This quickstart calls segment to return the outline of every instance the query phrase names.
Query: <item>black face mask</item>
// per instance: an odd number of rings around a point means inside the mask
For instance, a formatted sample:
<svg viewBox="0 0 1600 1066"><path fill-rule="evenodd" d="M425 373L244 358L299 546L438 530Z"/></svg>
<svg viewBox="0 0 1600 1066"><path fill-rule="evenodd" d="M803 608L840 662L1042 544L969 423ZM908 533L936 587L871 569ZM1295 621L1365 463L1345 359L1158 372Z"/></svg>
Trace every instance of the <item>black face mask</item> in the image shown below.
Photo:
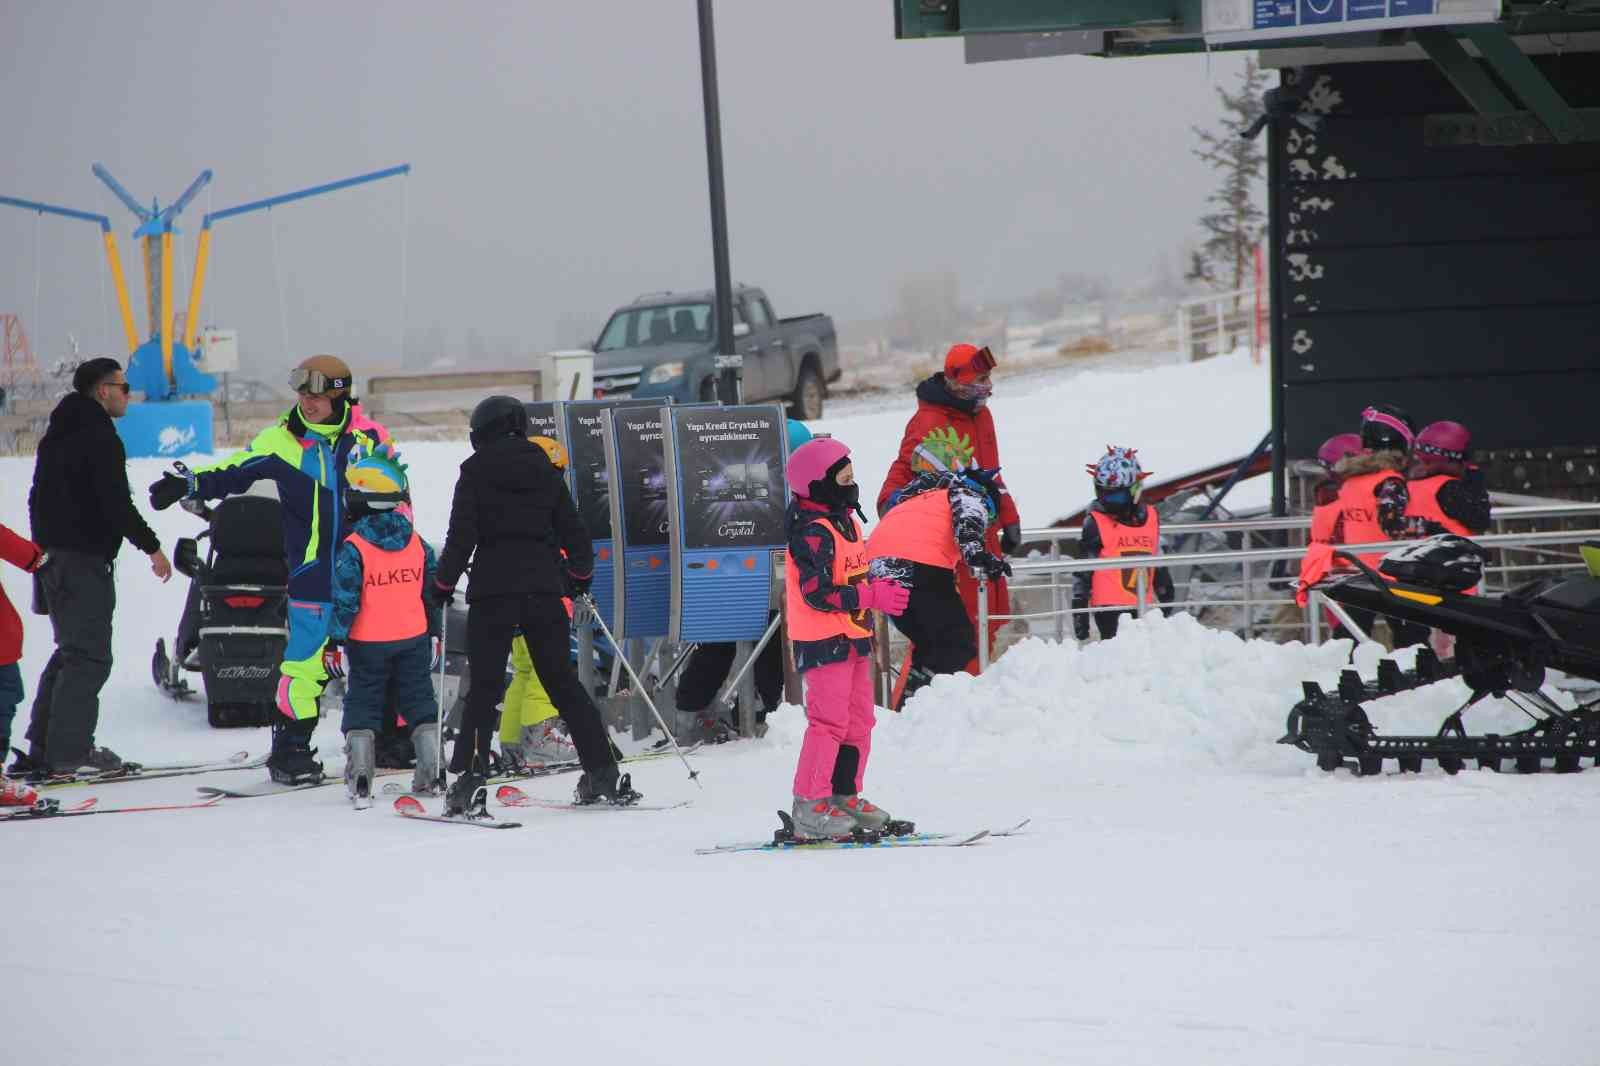
<svg viewBox="0 0 1600 1066"><path fill-rule="evenodd" d="M810 488L810 498L816 502L826 505L832 509L846 512L853 509L859 511L859 485L853 483L848 486L841 486L830 476L813 482Z"/></svg>

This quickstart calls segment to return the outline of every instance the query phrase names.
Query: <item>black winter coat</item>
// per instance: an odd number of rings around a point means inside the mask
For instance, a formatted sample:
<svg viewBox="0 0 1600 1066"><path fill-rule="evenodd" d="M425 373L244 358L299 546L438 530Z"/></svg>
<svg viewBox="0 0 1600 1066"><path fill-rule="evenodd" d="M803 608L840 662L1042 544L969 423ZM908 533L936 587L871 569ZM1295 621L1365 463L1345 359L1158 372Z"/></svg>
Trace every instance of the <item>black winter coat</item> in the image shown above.
<svg viewBox="0 0 1600 1066"><path fill-rule="evenodd" d="M592 574L593 546L561 474L554 468L543 449L521 437L507 437L491 440L461 464L445 543L439 557L437 582L453 589L471 559L472 565L467 597L469 603L497 596L568 595L567 575L580 580Z"/></svg>
<svg viewBox="0 0 1600 1066"><path fill-rule="evenodd" d="M124 538L147 554L158 551L161 542L133 504L127 477L125 449L111 418L97 401L73 392L62 398L50 416L47 429L37 448L35 470L28 503L33 541L48 550L64 549L90 553L113 561Z"/></svg>

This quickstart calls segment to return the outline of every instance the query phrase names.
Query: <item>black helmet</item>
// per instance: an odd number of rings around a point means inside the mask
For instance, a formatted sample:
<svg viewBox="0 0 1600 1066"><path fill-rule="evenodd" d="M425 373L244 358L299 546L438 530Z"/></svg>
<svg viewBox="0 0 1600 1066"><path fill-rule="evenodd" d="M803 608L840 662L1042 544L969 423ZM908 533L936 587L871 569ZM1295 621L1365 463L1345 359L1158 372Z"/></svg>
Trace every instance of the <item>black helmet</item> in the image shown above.
<svg viewBox="0 0 1600 1066"><path fill-rule="evenodd" d="M530 423L524 403L514 397L503 395L493 395L479 402L473 410L470 420L470 439L475 450L491 440L502 437L524 438L528 435Z"/></svg>
<svg viewBox="0 0 1600 1066"><path fill-rule="evenodd" d="M1376 404L1365 409L1362 414L1361 441L1364 448L1375 451L1382 450L1410 452L1416 431L1415 423L1403 409L1391 404Z"/></svg>

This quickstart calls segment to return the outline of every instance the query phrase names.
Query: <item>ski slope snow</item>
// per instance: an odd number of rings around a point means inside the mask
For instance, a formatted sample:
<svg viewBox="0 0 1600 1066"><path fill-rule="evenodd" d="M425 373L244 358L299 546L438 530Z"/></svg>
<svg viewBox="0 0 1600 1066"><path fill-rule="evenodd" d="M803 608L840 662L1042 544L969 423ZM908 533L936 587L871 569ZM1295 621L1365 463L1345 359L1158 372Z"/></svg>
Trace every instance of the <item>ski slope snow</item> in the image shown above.
<svg viewBox="0 0 1600 1066"><path fill-rule="evenodd" d="M1072 1062L1182 1065L1593 1063L1600 1027L1590 1001L1597 940L1585 921L1600 863L1587 832L1600 804L1600 775L1321 775L1308 756L1275 743L1304 679L1332 684L1352 649L1246 642L1180 617L1129 622L1116 641L1077 646L1025 640L980 678L942 677L899 714L880 712L866 794L924 829L963 831L1033 819L1024 834L960 849L697 856L696 847L769 835L787 798L804 719L797 707L775 713L768 736L699 752L700 788L670 759L636 766L635 783L653 802L693 801L682 810L606 814L517 809L523 829L473 834L348 807L339 787L179 811L0 826L0 895L9 991L0 1001L5 1062L47 1064L495 1064L588 1061L642 1064ZM1128 375L1097 374L997 395L1003 451L1028 523L1043 522L1104 443L1144 443L1151 467L1186 468L1224 455L1253 443L1265 416L1264 374L1225 361ZM154 638L175 628L184 587L156 582L138 553L123 549L113 677L104 694L99 739L131 759L215 755L267 746L266 730L209 730L199 702L174 703L153 689L147 667ZM462 443L407 447L423 531L442 531ZM825 422L855 448L863 482L876 484L910 407ZM1453 682L1387 700L1374 710L1380 729L1427 728L1465 693ZM98 787L103 802L173 802L193 798L196 784L255 775L243 772ZM29 461L0 459L0 521L24 528ZM48 629L30 616L23 675L30 693L49 650ZM1514 728L1515 712L1500 704L1472 711L1480 728ZM176 508L153 517L166 544L195 524ZM572 778L530 781L530 795L561 798ZM322 724L315 743L336 760L337 723ZM155 479L159 461L129 463L136 487ZM27 584L10 570L0 580L25 609ZM1370 677L1378 650L1367 646L1355 658ZM1160 418L1145 417L1147 397L1165 397Z"/></svg>

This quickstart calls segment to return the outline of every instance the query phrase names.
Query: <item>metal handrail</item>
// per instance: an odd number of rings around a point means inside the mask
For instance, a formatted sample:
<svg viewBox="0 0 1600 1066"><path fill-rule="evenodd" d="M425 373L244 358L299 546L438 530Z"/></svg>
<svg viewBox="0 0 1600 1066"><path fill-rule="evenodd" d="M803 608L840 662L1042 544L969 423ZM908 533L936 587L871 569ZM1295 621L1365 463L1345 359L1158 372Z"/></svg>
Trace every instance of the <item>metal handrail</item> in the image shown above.
<svg viewBox="0 0 1600 1066"><path fill-rule="evenodd" d="M1237 532L1261 532L1309 529L1311 518L1307 515L1248 519L1233 519L1192 523L1178 522L1163 524L1161 531L1163 536L1191 536L1208 533ZM1567 505L1522 505L1491 508L1491 521L1523 520L1591 516L1600 515L1600 503L1574 503ZM1022 543L1044 540L1068 540L1081 538L1081 527L1047 527L1022 531Z"/></svg>
<svg viewBox="0 0 1600 1066"><path fill-rule="evenodd" d="M1013 577L1048 576L1055 588L1061 575L1088 571L1137 569L1137 614L1142 615L1150 605L1147 573L1150 569L1240 563L1248 570L1248 564L1302 559L1308 548L1292 547L1186 553L1168 553L1145 556L1080 559L1054 557L1013 561ZM1474 543L1487 547L1531 547L1566 544L1600 537L1600 528L1517 533L1488 534L1473 538ZM978 596L978 656L980 670L987 668L989 660L988 626L991 619L1011 620L1020 617L1034 618L1038 615L990 615L986 596ZM1359 554L1377 553L1425 543L1427 538L1339 545L1341 550ZM1564 514L1600 514L1600 505L1592 504L1558 508L1508 508L1503 510L1526 512L1558 511ZM1084 613L1092 608L1071 608L1046 615L1060 617ZM1258 602L1289 602L1286 598ZM1520 513L1514 517L1535 517Z"/></svg>

